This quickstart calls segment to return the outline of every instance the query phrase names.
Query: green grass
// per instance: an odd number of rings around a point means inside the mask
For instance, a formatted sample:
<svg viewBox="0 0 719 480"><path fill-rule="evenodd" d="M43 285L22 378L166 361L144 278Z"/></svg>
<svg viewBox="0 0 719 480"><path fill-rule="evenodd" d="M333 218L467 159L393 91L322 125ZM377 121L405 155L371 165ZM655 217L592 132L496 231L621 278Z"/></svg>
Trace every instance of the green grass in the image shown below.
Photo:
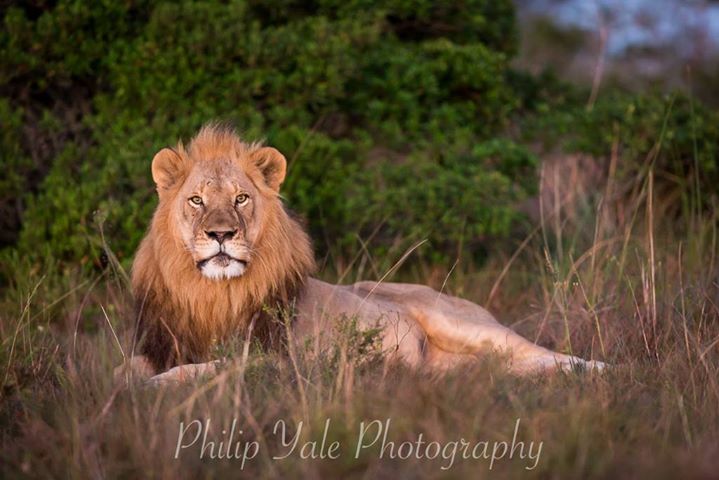
<svg viewBox="0 0 719 480"><path fill-rule="evenodd" d="M157 388L115 386L111 371L127 355L130 303L122 273L109 270L94 278L29 272L6 291L1 320L0 377L2 381L0 468L3 477L134 478L223 478L243 475L274 478L415 478L707 478L716 474L719 445L719 292L717 258L717 210L691 211L680 217L663 215L673 206L654 192L651 168L629 190L608 182L579 197L566 196L561 184L541 192L543 215L530 237L479 267L461 259L448 265L409 263L388 279L425 283L486 305L505 323L547 347L609 362L615 367L600 375L581 372L520 378L509 375L495 354L440 376L383 362L352 327L338 327L336 345L329 351L316 351L311 343L285 354L252 348L243 356L243 338L224 346L231 356L217 377L185 385ZM416 447L407 459L381 457L380 442L355 454L362 423L390 420L387 442L436 442L443 448L437 459L416 458ZM210 421L207 442L227 442L234 418L240 454L258 452L247 460L200 458L202 438L176 456L180 427ZM487 455L511 441L518 420L517 440L542 448L538 458L465 458L457 452L449 469L453 442L487 443ZM338 259L324 268L324 279L350 281L382 274L387 260L360 255L355 259ZM276 427L279 420L286 422L288 440L301 428L297 446L286 459L272 459L289 451ZM327 421L326 446L339 441L339 458L302 458L302 453L319 455Z"/></svg>

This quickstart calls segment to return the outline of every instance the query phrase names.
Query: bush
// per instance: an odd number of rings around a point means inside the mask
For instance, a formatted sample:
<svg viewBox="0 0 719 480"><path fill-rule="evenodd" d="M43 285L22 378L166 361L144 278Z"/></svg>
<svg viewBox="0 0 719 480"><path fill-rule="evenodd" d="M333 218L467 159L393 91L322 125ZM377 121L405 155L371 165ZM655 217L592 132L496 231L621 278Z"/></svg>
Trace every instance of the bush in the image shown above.
<svg viewBox="0 0 719 480"><path fill-rule="evenodd" d="M717 185L719 181L719 112L708 109L695 99L682 93L667 95L654 94L632 95L610 92L601 96L590 110L578 102L556 101L536 107L547 112L529 117L525 124L525 133L529 141L542 141L544 148L585 153L608 160L615 143L618 151L617 175L620 181L631 186L639 173L651 167L656 174L656 185L666 193L679 192L692 202L693 208L706 208L716 201Z"/></svg>
<svg viewBox="0 0 719 480"><path fill-rule="evenodd" d="M536 186L534 175L537 160L527 150L508 141L496 140L478 144L463 151L450 151L432 155L419 153L398 165L390 161L381 161L379 174L365 170L363 179L352 186L352 194L346 203L351 217L364 219L359 225L359 233L365 238L372 238L370 245L379 245L382 250L394 246L397 259L411 244L425 239L429 241L428 255L432 261L446 261L448 256L456 257L464 250L474 253L474 258L479 260L488 239L507 237L522 216L516 211L516 204L533 192Z"/></svg>
<svg viewBox="0 0 719 480"><path fill-rule="evenodd" d="M510 203L526 195L533 162L510 142L486 143L506 125L517 100L506 80L508 60L517 47L511 1L468 0L445 5L433 1L199 2L86 2L62 0L44 8L8 8L3 19L0 86L4 99L0 106L12 128L3 129L7 160L15 177L30 178L16 251L37 259L49 257L62 261L91 263L101 253L97 222L102 223L109 245L121 260L128 263L156 204L148 166L155 150L189 136L206 121L217 118L234 122L249 140L264 137L290 159L290 175L284 192L291 206L307 217L315 238L329 239L329 246L353 248L355 227L387 218L386 229L372 245L384 252L399 239L428 235L435 254L454 253L459 243L474 249L484 238L505 236L518 218ZM30 143L18 127L34 120L26 112L40 112L56 121L55 126L72 125L55 143L35 177L24 177L22 145ZM517 166L530 174L515 185L512 169ZM408 175L426 176L426 185L407 183ZM64 122L61 111L81 112L72 122ZM439 211L442 236L430 227ZM4 197L19 194L6 185L2 185ZM376 151L395 152L378 160Z"/></svg>
<svg viewBox="0 0 719 480"><path fill-rule="evenodd" d="M0 179L0 246L14 242L16 233L20 226L21 204L28 183L27 179L32 169L32 163L23 150L20 142L22 123L22 112L12 107L6 99L0 99L0 161L3 167L3 175Z"/></svg>

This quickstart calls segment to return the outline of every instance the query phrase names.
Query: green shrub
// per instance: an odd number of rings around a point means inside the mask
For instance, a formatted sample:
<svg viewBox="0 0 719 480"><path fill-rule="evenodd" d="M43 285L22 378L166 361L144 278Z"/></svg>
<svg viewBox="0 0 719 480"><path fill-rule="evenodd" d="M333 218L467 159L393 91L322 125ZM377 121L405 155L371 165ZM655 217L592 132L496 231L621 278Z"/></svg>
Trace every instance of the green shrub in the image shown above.
<svg viewBox="0 0 719 480"><path fill-rule="evenodd" d="M535 188L534 173L537 159L525 149L509 141L495 140L476 145L463 151L450 151L436 156L420 153L397 165L390 162L381 162L380 176L366 170L363 180L352 186L353 193L347 202L351 218L363 218L359 232L366 238L373 238L369 246L393 247L399 255L412 244L425 239L429 241L428 257L435 261L446 261L448 256L456 256L467 250L476 254L483 252L482 246L486 240L507 237L521 216L516 209L517 202L526 198Z"/></svg>
<svg viewBox="0 0 719 480"><path fill-rule="evenodd" d="M591 109L582 104L562 101L543 106L548 112L531 117L525 124L525 134L531 141L541 141L546 149L561 149L565 151L583 152L608 161L615 143L620 160L617 166L619 180L633 186L638 173L651 167L656 174L658 188L668 192L672 190L691 194L684 196L692 199L696 207L705 207L715 201L719 182L719 112L707 108L691 97L680 93L669 95L652 94L632 95L610 92L600 96Z"/></svg>
<svg viewBox="0 0 719 480"><path fill-rule="evenodd" d="M65 125L60 112L67 102L81 111L80 126L65 135L49 155L27 198L15 251L33 258L92 263L102 250L97 228L101 223L108 244L123 262L128 263L156 204L148 167L155 150L189 136L208 119L233 121L247 139L265 138L288 156L290 173L284 192L289 204L307 218L320 250L332 247L356 249L355 234L366 235L372 222L389 217L385 230L371 245L384 252L398 239L429 236L433 253L454 253L460 240L470 249L489 236L505 236L518 218L511 203L526 194L533 164L510 143L486 143L506 125L517 101L507 81L507 63L517 46L511 1L470 0L448 4L426 0L373 2L359 1L103 2L60 1L46 8L8 8L3 17L0 88L8 94L0 105L14 127L4 130L3 144L10 166L23 163L19 126L30 119L22 111L46 111L59 127ZM377 151L398 152L376 168ZM527 167L521 185L516 185L511 169ZM408 175L424 175L427 183L407 184ZM441 211L440 229L430 229L431 217ZM23 84L33 93L29 97L18 96ZM22 178L24 169L16 166L10 169ZM387 183L388 191L368 188ZM15 195L4 183L2 195Z"/></svg>
<svg viewBox="0 0 719 480"><path fill-rule="evenodd" d="M32 163L23 150L21 144L22 112L18 109L13 108L6 99L0 99L0 162L3 168L3 174L0 178L0 246L13 243L19 226L21 211L21 203L28 184L27 179L32 170Z"/></svg>

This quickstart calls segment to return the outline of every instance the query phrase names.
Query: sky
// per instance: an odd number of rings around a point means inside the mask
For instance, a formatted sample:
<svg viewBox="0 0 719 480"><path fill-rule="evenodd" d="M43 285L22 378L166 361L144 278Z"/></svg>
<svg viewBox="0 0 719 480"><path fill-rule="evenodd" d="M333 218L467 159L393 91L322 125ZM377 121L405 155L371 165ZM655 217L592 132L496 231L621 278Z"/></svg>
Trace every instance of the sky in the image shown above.
<svg viewBox="0 0 719 480"><path fill-rule="evenodd" d="M710 2L703 0L514 0L521 14L539 14L550 18L560 25L596 31L602 17L606 19L609 34L607 42L607 54L611 56L620 56L629 49L651 47L671 46L677 52L683 55L695 55L699 52L712 53L719 51L719 2Z"/></svg>

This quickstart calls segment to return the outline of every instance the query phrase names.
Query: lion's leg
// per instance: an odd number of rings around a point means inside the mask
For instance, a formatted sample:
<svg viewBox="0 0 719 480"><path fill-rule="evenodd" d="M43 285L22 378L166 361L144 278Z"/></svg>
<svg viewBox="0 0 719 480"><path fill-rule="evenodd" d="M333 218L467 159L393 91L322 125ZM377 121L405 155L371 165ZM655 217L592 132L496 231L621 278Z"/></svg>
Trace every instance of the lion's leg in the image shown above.
<svg viewBox="0 0 719 480"><path fill-rule="evenodd" d="M426 365L430 370L442 372L447 371L471 362L475 362L479 359L476 354L460 353L449 352L436 346L427 338L425 342L425 349L424 347Z"/></svg>
<svg viewBox="0 0 719 480"><path fill-rule="evenodd" d="M158 386L172 384L176 384L194 381L206 376L211 376L217 374L217 368L220 362L219 360L209 362L190 364L186 364L174 367L169 370L153 376L147 380L147 384L153 386Z"/></svg>
<svg viewBox="0 0 719 480"><path fill-rule="evenodd" d="M571 371L577 368L583 368L589 370L600 370L607 366L603 363L596 361L586 361L579 358L552 352L552 355L542 355L528 356L521 360L517 360L516 356L510 357L509 370L515 375L529 375L546 371L558 370ZM429 347L425 349L426 355L426 362L429 368L438 371L445 371L473 361L477 361L478 354L455 353L446 351L429 343Z"/></svg>
<svg viewBox="0 0 719 480"><path fill-rule="evenodd" d="M450 354L449 356L436 352L434 354L436 364L457 362L451 354L463 356L479 354L489 348L509 355L511 371L522 374L551 369L570 370L577 366L592 369L600 369L604 367L603 362L587 361L577 357L554 352L531 342L510 329L500 324L485 310L470 302L442 295L433 303L432 308L417 309L413 312L413 316L433 345L441 350Z"/></svg>
<svg viewBox="0 0 719 480"><path fill-rule="evenodd" d="M601 361L591 360L585 360L575 356L565 355L549 351L550 354L531 356L514 362L511 366L512 371L519 374L530 374L548 370L561 370L569 372L578 369L582 369L594 371L602 371L607 365Z"/></svg>
<svg viewBox="0 0 719 480"><path fill-rule="evenodd" d="M147 385L157 386L161 385L191 381L207 375L216 374L218 361L214 361L203 363L181 365L160 373L159 374L145 355L137 355L132 357L114 370L115 383L124 382L129 383L133 381L140 381Z"/></svg>

